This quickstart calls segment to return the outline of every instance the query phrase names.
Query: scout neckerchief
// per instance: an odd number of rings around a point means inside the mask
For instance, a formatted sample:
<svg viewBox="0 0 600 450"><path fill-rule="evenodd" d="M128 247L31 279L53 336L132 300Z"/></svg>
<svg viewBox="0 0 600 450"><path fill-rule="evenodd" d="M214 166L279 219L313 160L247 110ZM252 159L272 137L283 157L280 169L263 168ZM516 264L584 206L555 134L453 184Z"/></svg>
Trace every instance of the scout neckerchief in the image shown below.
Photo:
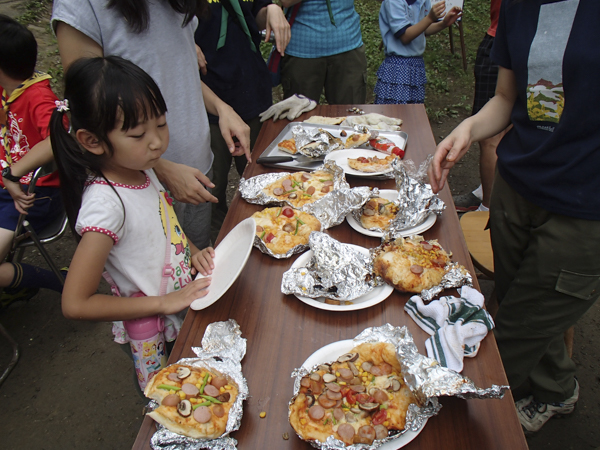
<svg viewBox="0 0 600 450"><path fill-rule="evenodd" d="M12 165L12 159L10 153L10 146L8 136L8 114L11 104L29 87L37 83L51 78L51 76L41 72L35 71L33 75L22 83L13 91L9 97L7 95L7 91L3 88L1 95L1 103L3 112L5 116L5 120L0 123L0 135L2 138L4 144L6 156L6 162L10 165Z"/></svg>
<svg viewBox="0 0 600 450"><path fill-rule="evenodd" d="M227 33L228 18L231 13L233 19L237 22L248 38L252 51L256 52L257 50L251 36L245 19L238 0L220 0L222 7L222 15L220 32L217 46L217 50L224 47Z"/></svg>
<svg viewBox="0 0 600 450"><path fill-rule="evenodd" d="M330 0L326 0L326 3L330 20L331 24L335 26L336 26L336 24L334 19L331 5Z"/></svg>

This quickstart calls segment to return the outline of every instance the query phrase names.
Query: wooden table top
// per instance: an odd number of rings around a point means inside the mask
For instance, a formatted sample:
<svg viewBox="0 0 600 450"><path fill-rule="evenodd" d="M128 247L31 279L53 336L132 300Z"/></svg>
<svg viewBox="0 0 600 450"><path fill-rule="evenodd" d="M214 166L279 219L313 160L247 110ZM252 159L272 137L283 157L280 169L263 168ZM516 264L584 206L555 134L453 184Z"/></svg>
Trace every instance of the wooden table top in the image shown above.
<svg viewBox="0 0 600 450"><path fill-rule="evenodd" d="M190 347L199 346L207 325L213 322L236 319L247 342L247 353L242 362L243 372L248 382L250 397L245 403L241 429L231 434L238 442L238 449L307 449L312 447L298 438L288 421L288 403L293 393L292 371L300 366L313 352L330 343L353 338L366 328L387 323L408 327L421 353L426 354L424 343L428 337L402 309L409 296L395 291L383 302L363 310L343 312L333 312L314 308L289 295L282 294L280 288L282 275L298 257L275 259L254 248L242 273L225 295L208 308L200 311L189 311L169 360L171 364L184 357L195 357ZM420 434L405 449L526 449L527 445L515 411L512 395L509 390L502 400L463 400L456 398L441 398L442 409L438 415L430 419ZM405 158L420 163L435 150L435 142L423 105L358 105L366 112L375 112L403 119L402 129L408 134ZM453 253L453 258L474 272L448 187L439 194L448 206L433 227L424 233L426 239L437 238L443 247ZM463 373L481 387L508 384L493 335L489 333L482 343L477 357L465 359ZM247 203L236 193L216 244L238 223L264 207ZM381 239L358 234L346 222L326 232L339 241L370 248L378 246ZM284 120L273 123L270 119L261 129L253 154L254 161L289 122ZM133 447L137 449L149 448L149 440L155 430L154 421L146 416ZM349 105L320 106L296 120L303 120L312 115L346 116ZM384 188L394 188L393 180L370 180L348 177L351 186L369 185ZM277 170L252 163L245 169L245 178ZM268 413L264 419L259 418L260 411ZM283 439L284 432L290 436L288 440Z"/></svg>

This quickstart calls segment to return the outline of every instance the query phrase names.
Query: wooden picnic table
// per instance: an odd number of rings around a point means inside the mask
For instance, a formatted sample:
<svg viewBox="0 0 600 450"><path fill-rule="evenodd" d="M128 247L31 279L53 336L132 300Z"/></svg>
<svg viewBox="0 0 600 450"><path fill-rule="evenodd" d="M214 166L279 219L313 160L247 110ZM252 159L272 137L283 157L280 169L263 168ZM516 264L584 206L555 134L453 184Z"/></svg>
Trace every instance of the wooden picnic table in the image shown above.
<svg viewBox="0 0 600 450"><path fill-rule="evenodd" d="M238 441L238 449L309 449L310 445L298 438L288 421L288 403L293 393L292 371L300 366L313 352L330 343L353 338L366 328L389 323L395 326L408 326L421 353L426 354L424 343L428 337L402 309L409 296L395 291L383 302L362 310L339 312L317 309L298 300L295 296L282 294L280 287L283 272L289 269L297 256L287 259L275 259L253 248L246 265L236 282L216 303L201 311L189 311L169 360L171 364L184 357L195 357L190 347L199 345L208 324L235 318L247 342L247 353L242 362L243 372L248 382L250 397L245 403L241 428L231 435ZM502 400L464 400L456 398L441 398L442 409L438 415L430 419L420 434L404 448L409 449L526 449L527 445L515 411L512 395L509 390ZM408 134L405 158L420 163L433 153L436 145L423 105L355 105L367 112L375 112L403 119L402 129ZM438 239L442 246L453 253L452 259L464 265L474 274L474 270L461 230L449 189L445 187L440 194L447 207L431 229L423 233L426 239ZM466 358L463 373L481 387L508 384L493 335L489 332L475 358ZM236 193L216 244L238 223L264 207L247 203ZM368 248L379 246L380 239L359 234L345 222L327 231L334 239ZM263 125L253 152L254 162L289 122L285 120L274 122L270 120ZM134 444L133 449L147 449L155 427L154 421L146 416ZM312 115L333 116L348 116L348 105L320 106L296 120L303 120ZM394 181L347 177L351 186L369 185L385 189L395 188ZM253 163L245 169L244 178L278 170ZM266 411L266 418L258 417L261 411ZM290 437L287 441L283 439L284 432Z"/></svg>

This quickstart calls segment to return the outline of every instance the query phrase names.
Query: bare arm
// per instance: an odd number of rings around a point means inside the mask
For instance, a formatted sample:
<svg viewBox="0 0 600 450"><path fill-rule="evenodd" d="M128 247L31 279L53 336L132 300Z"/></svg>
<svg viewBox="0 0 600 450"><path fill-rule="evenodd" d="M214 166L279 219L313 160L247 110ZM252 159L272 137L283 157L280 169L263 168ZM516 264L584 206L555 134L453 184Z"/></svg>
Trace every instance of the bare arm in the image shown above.
<svg viewBox="0 0 600 450"><path fill-rule="evenodd" d="M11 166L11 172L14 176L21 177L43 165L53 160L53 156L49 136L31 148L29 152L18 161ZM16 209L19 213L26 214L26 210L33 206L35 198L35 194L28 195L23 190L20 183L3 179L4 185L14 200Z"/></svg>
<svg viewBox="0 0 600 450"><path fill-rule="evenodd" d="M444 186L449 171L464 155L468 150L473 142L494 136L506 128L510 122L510 115L517 96L516 80L512 70L500 67L495 96L475 115L470 117L464 121L456 128L437 147L431 164L428 171L430 184L434 192L440 191Z"/></svg>
<svg viewBox="0 0 600 450"><path fill-rule="evenodd" d="M462 13L459 7L453 7L448 13L443 16L443 20L438 22L432 23L426 30L424 35L428 36L432 35L450 26L455 23L457 19L461 16Z"/></svg>
<svg viewBox="0 0 600 450"><path fill-rule="evenodd" d="M56 33L61 61L65 72L72 63L76 60L83 57L99 57L103 56L103 48L91 38L62 21L57 23Z"/></svg>
<svg viewBox="0 0 600 450"><path fill-rule="evenodd" d="M301 2L303 0L281 0L281 3L284 8L288 8L296 4Z"/></svg>
<svg viewBox="0 0 600 450"><path fill-rule="evenodd" d="M434 26L433 25L441 16L445 8L445 2L441 2L432 6L432 7L428 15L421 20L416 24L408 27L400 39L403 44L407 44L411 42L420 35L426 32L430 26Z"/></svg>
<svg viewBox="0 0 600 450"><path fill-rule="evenodd" d="M266 30L265 42L268 42L272 30L274 33L276 46L279 53L283 56L288 43L291 37L290 26L281 8L275 4L270 4L260 10L256 17L256 20L259 30L267 29Z"/></svg>
<svg viewBox="0 0 600 450"><path fill-rule="evenodd" d="M230 106L224 102L202 81L202 92L206 109L209 113L219 117L219 126L223 137L229 149L230 153L234 156L245 154L248 162L251 162L250 150L250 128ZM233 137L237 138L238 144L234 142Z"/></svg>
<svg viewBox="0 0 600 450"><path fill-rule="evenodd" d="M122 298L96 293L104 268L105 263L113 246L113 239L101 233L87 232L83 236L75 252L65 284L62 296L62 308L64 316L70 319L103 321L126 320L152 316L158 314L174 314L188 307L195 299L205 296L207 292L206 288L210 283L210 278L205 278L194 281L181 290L163 296Z"/></svg>

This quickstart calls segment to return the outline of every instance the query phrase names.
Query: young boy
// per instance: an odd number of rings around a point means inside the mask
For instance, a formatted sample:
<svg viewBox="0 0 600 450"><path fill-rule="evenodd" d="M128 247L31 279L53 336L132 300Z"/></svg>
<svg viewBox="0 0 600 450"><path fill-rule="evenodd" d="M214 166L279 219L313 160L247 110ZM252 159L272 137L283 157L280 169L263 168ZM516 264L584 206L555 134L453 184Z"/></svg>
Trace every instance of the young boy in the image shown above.
<svg viewBox="0 0 600 450"><path fill-rule="evenodd" d="M41 287L61 292L62 285L53 272L25 264L3 262L10 250L18 218L21 213L27 214L27 219L36 230L42 228L64 208L60 197L58 176L56 172L38 180L35 194L26 194L27 186L35 169L51 161L53 157L48 132L48 126L51 114L56 107L57 98L51 90L49 82L50 75L34 71L37 57L37 44L33 35L27 28L5 15L0 15L0 88L2 109L0 113L0 164L2 171L0 197L0 291L5 288L1 296L1 307L14 301L30 299Z"/></svg>

